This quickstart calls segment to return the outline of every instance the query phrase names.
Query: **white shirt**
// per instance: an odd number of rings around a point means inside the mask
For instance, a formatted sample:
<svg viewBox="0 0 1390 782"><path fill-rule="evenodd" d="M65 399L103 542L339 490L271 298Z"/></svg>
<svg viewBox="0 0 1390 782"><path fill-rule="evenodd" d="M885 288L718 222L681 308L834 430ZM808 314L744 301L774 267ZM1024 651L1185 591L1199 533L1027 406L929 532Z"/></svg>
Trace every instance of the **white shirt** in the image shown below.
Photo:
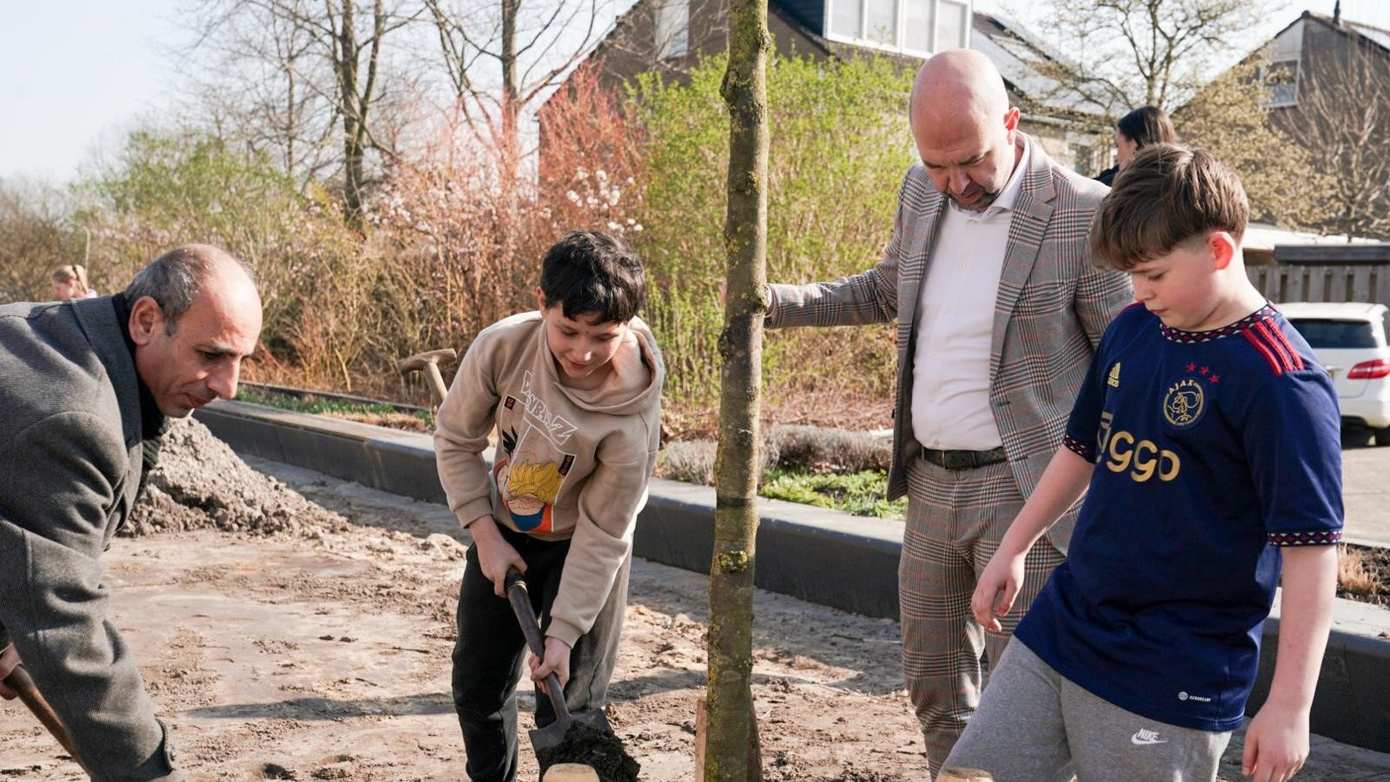
<svg viewBox="0 0 1390 782"><path fill-rule="evenodd" d="M1003 445L989 400L991 343L996 302L1012 214L1030 158L1027 140L1023 141L1023 152L999 197L982 212L963 211L948 198L938 226L926 276L920 288L916 323L911 420L916 439L928 449L984 451Z"/></svg>

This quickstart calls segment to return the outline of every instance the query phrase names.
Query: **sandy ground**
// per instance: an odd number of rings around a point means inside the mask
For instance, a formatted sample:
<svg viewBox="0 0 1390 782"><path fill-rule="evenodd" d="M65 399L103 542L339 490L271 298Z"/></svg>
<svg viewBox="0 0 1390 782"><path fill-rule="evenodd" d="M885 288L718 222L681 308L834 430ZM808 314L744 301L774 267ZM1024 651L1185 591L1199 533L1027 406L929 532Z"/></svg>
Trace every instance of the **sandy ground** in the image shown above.
<svg viewBox="0 0 1390 782"><path fill-rule="evenodd" d="M175 726L181 758L193 779L457 780L463 778L463 752L448 693L452 611L464 553L447 510L271 463L252 462L352 522L337 531L300 530L265 539L227 531L166 532L117 542L107 557L118 625L136 649L154 699ZM926 779L921 739L901 688L896 626L759 591L755 689L767 780L836 780L859 782ZM694 703L704 684L705 579L699 575L638 560L634 565L622 656L611 692L610 721L643 765L644 780L689 780L693 777ZM81 776L17 702L0 702L0 779L75 780ZM1390 780L1390 757L1319 740L1301 780ZM523 741L522 780L535 780L535 763ZM524 685L523 712L532 705L528 685ZM1227 757L1238 764L1238 740Z"/></svg>

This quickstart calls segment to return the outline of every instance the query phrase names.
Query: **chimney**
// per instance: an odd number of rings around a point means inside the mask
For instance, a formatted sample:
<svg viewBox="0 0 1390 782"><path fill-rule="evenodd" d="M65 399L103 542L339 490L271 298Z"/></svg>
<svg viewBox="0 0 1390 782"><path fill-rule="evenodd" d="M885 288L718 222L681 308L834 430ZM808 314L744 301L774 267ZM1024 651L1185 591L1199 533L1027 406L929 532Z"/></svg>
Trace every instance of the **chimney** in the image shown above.
<svg viewBox="0 0 1390 782"><path fill-rule="evenodd" d="M1334 4L1333 21L1334 26L1340 26L1341 22L1341 5L1340 0L1336 0Z"/></svg>

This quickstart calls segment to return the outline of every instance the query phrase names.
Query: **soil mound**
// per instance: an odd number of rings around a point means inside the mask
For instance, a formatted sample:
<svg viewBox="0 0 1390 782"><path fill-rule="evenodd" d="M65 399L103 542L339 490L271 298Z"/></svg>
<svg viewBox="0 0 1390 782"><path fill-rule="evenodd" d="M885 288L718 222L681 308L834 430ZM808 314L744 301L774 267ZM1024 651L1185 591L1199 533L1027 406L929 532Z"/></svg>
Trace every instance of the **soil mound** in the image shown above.
<svg viewBox="0 0 1390 782"><path fill-rule="evenodd" d="M307 534L317 530L344 530L349 525L344 518L313 503L278 480L250 469L225 443L214 436L203 424L191 418L175 420L164 436L157 465L149 477L146 491L121 534L129 537L164 531L183 531L207 528L261 535Z"/></svg>
<svg viewBox="0 0 1390 782"><path fill-rule="evenodd" d="M555 747L538 751L536 756L543 776L551 766L563 763L576 763L592 767L602 782L638 782L640 766L626 751L622 742L613 734L593 728L582 723L576 722L570 725L561 744Z"/></svg>

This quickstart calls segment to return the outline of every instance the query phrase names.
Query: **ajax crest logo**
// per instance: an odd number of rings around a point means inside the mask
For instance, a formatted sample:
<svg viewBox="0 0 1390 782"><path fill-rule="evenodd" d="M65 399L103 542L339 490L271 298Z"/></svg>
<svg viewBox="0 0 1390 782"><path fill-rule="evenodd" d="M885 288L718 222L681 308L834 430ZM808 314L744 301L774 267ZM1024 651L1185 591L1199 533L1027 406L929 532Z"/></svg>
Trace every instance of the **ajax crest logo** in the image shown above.
<svg viewBox="0 0 1390 782"><path fill-rule="evenodd" d="M1184 428L1195 424L1203 414L1205 403L1205 393L1200 383L1194 378L1185 378L1171 385L1165 395L1163 402L1163 410L1166 420L1175 427Z"/></svg>

